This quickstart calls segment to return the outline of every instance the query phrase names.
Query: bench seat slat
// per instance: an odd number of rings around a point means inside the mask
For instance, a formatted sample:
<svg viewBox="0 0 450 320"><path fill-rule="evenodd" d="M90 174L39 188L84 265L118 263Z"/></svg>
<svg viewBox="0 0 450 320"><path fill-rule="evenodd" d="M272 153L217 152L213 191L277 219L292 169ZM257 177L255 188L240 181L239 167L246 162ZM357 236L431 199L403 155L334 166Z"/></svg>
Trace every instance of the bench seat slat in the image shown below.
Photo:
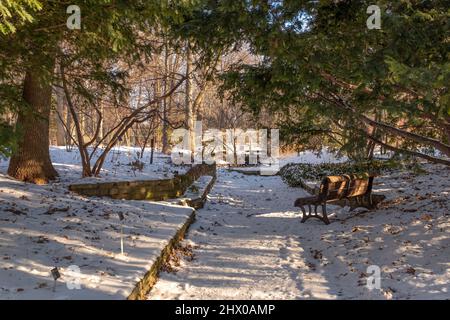
<svg viewBox="0 0 450 320"><path fill-rule="evenodd" d="M299 198L295 201L294 206L298 207L304 205L314 205L320 203L320 200L318 196L311 196L309 197Z"/></svg>

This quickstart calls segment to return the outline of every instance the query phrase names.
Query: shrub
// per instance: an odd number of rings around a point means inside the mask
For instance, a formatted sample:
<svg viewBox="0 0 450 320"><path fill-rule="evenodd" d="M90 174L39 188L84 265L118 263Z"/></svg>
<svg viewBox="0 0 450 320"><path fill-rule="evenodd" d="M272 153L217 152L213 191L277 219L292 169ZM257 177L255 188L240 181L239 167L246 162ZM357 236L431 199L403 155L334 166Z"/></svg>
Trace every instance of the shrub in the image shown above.
<svg viewBox="0 0 450 320"><path fill-rule="evenodd" d="M358 175L366 173L375 174L379 174L391 171L399 167L399 163L392 161L372 161L368 162L362 162L358 163L354 162L336 163L310 164L306 163L290 164L285 165L280 171L279 173L285 183L292 187L297 187L302 186L302 181L321 181L325 176L349 174L356 174Z"/></svg>

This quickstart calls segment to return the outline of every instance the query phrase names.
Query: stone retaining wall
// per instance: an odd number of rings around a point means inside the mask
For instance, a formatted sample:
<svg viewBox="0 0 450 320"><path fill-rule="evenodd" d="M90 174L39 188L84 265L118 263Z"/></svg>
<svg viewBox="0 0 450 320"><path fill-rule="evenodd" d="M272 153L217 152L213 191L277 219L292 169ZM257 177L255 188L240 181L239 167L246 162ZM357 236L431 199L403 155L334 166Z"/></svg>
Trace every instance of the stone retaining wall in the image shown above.
<svg viewBox="0 0 450 320"><path fill-rule="evenodd" d="M158 280L160 271L164 263L168 261L176 245L182 240L183 240L191 224L195 221L196 212L194 209L193 212L185 223L162 251L160 255L156 260L149 271L145 274L143 278L138 282L132 292L127 299L130 300L146 300L147 295L153 287Z"/></svg>
<svg viewBox="0 0 450 320"><path fill-rule="evenodd" d="M216 177L216 164L211 165L202 164L195 165L186 173L182 175L178 175L171 179L140 181L120 182L70 185L69 190L85 196L110 197L115 199L136 200L152 200L156 201L165 200L171 198L177 198L185 194L186 190L190 186L201 176L211 176L213 177L200 196L194 199L185 199L187 205L192 206L194 210L187 220L183 225L169 241L150 269L135 286L127 300L137 300L146 299L146 296L157 281L162 265L168 260L173 251L175 246L183 239L190 226L195 220L196 209L203 207L209 192L214 184Z"/></svg>
<svg viewBox="0 0 450 320"><path fill-rule="evenodd" d="M190 185L202 175L216 176L216 165L199 164L193 166L186 174L178 175L171 179L155 180L132 181L85 184L77 184L69 186L69 190L85 196L110 197L115 199L134 200L150 200L159 201L178 197L182 196Z"/></svg>

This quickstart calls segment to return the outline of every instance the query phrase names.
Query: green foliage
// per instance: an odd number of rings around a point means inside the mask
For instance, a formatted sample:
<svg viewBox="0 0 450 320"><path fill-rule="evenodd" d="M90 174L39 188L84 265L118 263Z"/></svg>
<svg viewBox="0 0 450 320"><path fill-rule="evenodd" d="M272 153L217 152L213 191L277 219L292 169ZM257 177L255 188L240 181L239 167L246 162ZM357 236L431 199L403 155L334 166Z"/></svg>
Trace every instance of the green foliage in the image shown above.
<svg viewBox="0 0 450 320"><path fill-rule="evenodd" d="M166 0L155 1L129 0L88 0L78 1L64 0L60 1L30 0L0 0L0 115L8 111L20 111L24 106L22 99L23 81L25 73L30 71L41 76L41 81L60 85L58 66L63 65L71 92L79 98L79 103L94 103L105 92L112 93L113 98L119 100L126 96L129 88L124 86L129 67L147 59L160 45L154 38L156 31L162 28L170 30L172 25L182 23L197 1L193 0L176 1ZM67 7L73 4L79 5L81 12L81 30L71 30L67 28L66 23L69 16L66 12ZM0 143L8 140L5 134Z"/></svg>
<svg viewBox="0 0 450 320"><path fill-rule="evenodd" d="M429 172L422 167L419 163L416 162L411 165L410 169L414 175L425 175L429 173Z"/></svg>
<svg viewBox="0 0 450 320"><path fill-rule="evenodd" d="M261 60L255 65L237 65L231 72L224 75L224 89L231 93L235 101L241 103L252 113L268 110L281 117L280 125L284 131L283 138L288 142L309 140L313 128L320 137L338 141L331 142L353 157L364 155L367 141L361 133L365 129L356 115L363 114L373 117L382 117L383 122L396 126L401 119L403 126L429 138L445 141L445 129L449 122L449 46L450 14L447 1L378 1L382 14L382 30L369 30L366 26L367 15L366 8L374 3L370 1L331 1L253 1L235 6L227 1L211 6L212 13L219 21L214 26L208 25L209 32L225 29L229 34L220 39L232 41L239 37ZM398 146L417 149L421 146L417 141L407 140ZM352 106L352 110L342 107L340 99Z"/></svg>
<svg viewBox="0 0 450 320"><path fill-rule="evenodd" d="M34 20L32 15L33 13L42 9L42 5L40 1L36 0L5 0L0 2L0 34L4 34L13 33L17 30L17 26L21 26L26 23L33 22Z"/></svg>
<svg viewBox="0 0 450 320"><path fill-rule="evenodd" d="M16 135L14 132L13 128L7 124L3 123L0 122L0 158L5 158L9 157L16 146Z"/></svg>
<svg viewBox="0 0 450 320"><path fill-rule="evenodd" d="M334 175L344 175L348 174L363 175L368 173L377 175L390 172L401 167L398 162L378 161L371 161L369 162L361 162L357 163L353 162L335 163L313 164L302 163L298 164L288 164L281 169L279 173L285 183L292 187L297 187L302 186L303 181L321 181L324 177Z"/></svg>

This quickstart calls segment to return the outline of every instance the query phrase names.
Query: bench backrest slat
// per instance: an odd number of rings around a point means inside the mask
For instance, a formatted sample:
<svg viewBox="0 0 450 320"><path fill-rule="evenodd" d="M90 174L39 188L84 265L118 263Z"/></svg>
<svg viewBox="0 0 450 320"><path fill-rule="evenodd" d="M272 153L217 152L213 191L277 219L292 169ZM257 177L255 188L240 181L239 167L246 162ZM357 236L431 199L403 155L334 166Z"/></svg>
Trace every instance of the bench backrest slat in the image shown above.
<svg viewBox="0 0 450 320"><path fill-rule="evenodd" d="M348 191L346 197L353 197L363 195L366 193L369 182L369 180L365 179L354 179L356 180L351 180L350 183Z"/></svg>
<svg viewBox="0 0 450 320"><path fill-rule="evenodd" d="M328 176L323 179L319 191L319 201L339 200L344 198L348 198L353 197L362 196L371 192L373 183L374 176L366 175L364 177L353 175L344 175L340 176Z"/></svg>
<svg viewBox="0 0 450 320"><path fill-rule="evenodd" d="M324 178L321 185L319 195L320 200L329 200L340 199L346 196L348 185L349 177L345 176L329 176Z"/></svg>

